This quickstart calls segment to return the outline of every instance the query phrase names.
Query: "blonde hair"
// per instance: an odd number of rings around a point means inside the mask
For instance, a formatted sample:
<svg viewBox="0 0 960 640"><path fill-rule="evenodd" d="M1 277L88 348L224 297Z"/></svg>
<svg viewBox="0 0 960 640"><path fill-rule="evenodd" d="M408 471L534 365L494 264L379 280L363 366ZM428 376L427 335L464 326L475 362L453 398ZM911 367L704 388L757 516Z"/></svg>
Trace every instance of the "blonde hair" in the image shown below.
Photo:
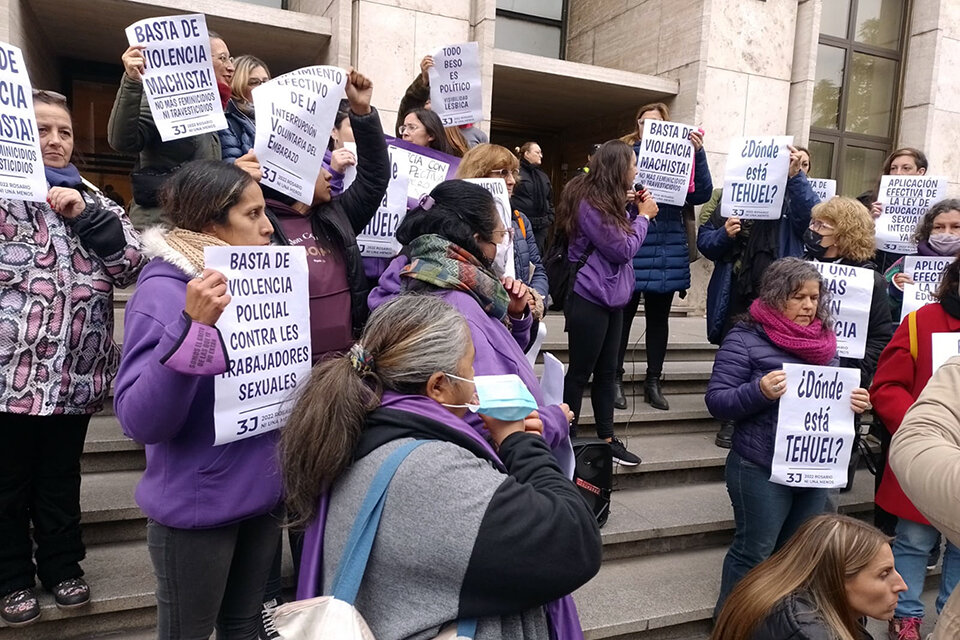
<svg viewBox="0 0 960 640"><path fill-rule="evenodd" d="M815 205L812 210L811 219L824 221L832 225L835 229L836 246L840 256L858 262L863 262L873 258L876 249L874 223L867 208L858 200L847 197L837 196L829 200Z"/></svg>
<svg viewBox="0 0 960 640"><path fill-rule="evenodd" d="M879 550L892 540L877 529L863 522L846 516L827 514L809 519L779 551L749 572L726 600L710 640L742 640L751 636L762 621L782 599L798 591L803 591L810 596L820 616L838 640L857 640L859 636L858 613L850 607L845 590L845 583L869 565Z"/></svg>
<svg viewBox="0 0 960 640"><path fill-rule="evenodd" d="M621 141L632 146L640 140L641 128L639 124L639 120L642 115L649 111L657 111L665 122L670 120L670 114L668 106L661 102L643 104L637 111L634 119L635 123L634 131L620 138Z"/></svg>
<svg viewBox="0 0 960 640"><path fill-rule="evenodd" d="M248 90L248 82L251 74L257 67L261 67L265 70L268 77L272 77L268 67L263 61L252 55L247 54L238 56L234 60L234 74L231 81L231 96L236 100L247 102L244 96L244 92Z"/></svg>
<svg viewBox="0 0 960 640"><path fill-rule="evenodd" d="M459 127L454 126L444 128L444 133L448 146L450 154L459 157L463 157L468 150L468 144Z"/></svg>
<svg viewBox="0 0 960 640"><path fill-rule="evenodd" d="M519 167L519 160L508 149L499 145L483 143L472 148L463 156L456 173L456 178L461 179L487 177L493 170L505 169L516 171Z"/></svg>

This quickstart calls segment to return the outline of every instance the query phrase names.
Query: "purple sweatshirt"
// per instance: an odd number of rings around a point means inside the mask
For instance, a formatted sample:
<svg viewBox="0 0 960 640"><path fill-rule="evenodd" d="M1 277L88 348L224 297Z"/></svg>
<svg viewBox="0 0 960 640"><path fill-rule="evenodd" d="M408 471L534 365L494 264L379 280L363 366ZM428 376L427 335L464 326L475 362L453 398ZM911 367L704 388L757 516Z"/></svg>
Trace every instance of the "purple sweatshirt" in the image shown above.
<svg viewBox="0 0 960 640"><path fill-rule="evenodd" d="M583 199L578 210L577 229L569 246L568 257L570 262L576 263L591 244L595 249L577 275L574 287L574 292L592 303L611 309L620 309L628 303L633 293L635 282L632 260L645 239L649 222L646 217L636 215L635 209L631 212L632 232L626 233L603 220L603 214Z"/></svg>
<svg viewBox="0 0 960 640"><path fill-rule="evenodd" d="M471 295L462 291L437 289L436 293L463 315L468 324L475 349L474 369L476 375L517 374L536 400L539 414L544 426L543 436L566 474L571 478L575 462L569 438L569 424L563 411L558 405L544 405L543 393L533 368L529 363L523 351L529 339L531 321L529 313L525 319L512 321L513 334L498 320L487 315ZM368 299L371 311L401 292L400 270L407 262L406 256L397 256L380 278L378 286L372 290ZM482 421L478 415L470 414L464 418L477 432L484 433Z"/></svg>
<svg viewBox="0 0 960 640"><path fill-rule="evenodd" d="M184 313L187 283L191 276L162 258L155 258L142 270L135 293L126 306L123 354L115 386L115 409L125 435L146 445L146 470L135 492L137 503L149 518L172 528L195 529L218 527L272 511L281 501L281 480L276 461L277 430L221 446L214 446L214 375L224 371L226 360L219 334L213 328L188 320Z"/></svg>

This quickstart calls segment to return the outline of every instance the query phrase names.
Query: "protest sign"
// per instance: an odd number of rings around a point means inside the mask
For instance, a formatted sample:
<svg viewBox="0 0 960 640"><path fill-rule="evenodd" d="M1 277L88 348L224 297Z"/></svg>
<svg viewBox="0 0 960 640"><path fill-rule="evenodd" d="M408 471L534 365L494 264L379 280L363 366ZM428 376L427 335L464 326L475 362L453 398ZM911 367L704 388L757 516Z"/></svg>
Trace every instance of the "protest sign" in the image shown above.
<svg viewBox="0 0 960 640"><path fill-rule="evenodd" d="M357 164L349 165L343 170L342 191L346 191L355 181L357 174ZM356 142L344 141L342 144L345 149L352 153L355 160L359 163L359 157Z"/></svg>
<svg viewBox="0 0 960 640"><path fill-rule="evenodd" d="M228 247L204 247L205 266L221 272L227 279L231 299L217 323L229 356L229 371L215 377L214 392L215 446L259 435L282 426L291 412L294 395L308 380L312 363L307 259L305 247Z"/></svg>
<svg viewBox="0 0 960 640"><path fill-rule="evenodd" d="M565 371L565 366L559 359L549 352L544 352L543 357L543 372L540 379L540 383L544 399L544 406L559 404L563 403L563 398Z"/></svg>
<svg viewBox="0 0 960 640"><path fill-rule="evenodd" d="M513 211L510 201L505 181L501 178L472 178L465 181L476 184L486 189L493 195L495 203L505 229L510 230L512 226ZM504 277L516 278L516 270L514 260L514 244L507 238L503 240L507 245L507 254L505 258Z"/></svg>
<svg viewBox="0 0 960 640"><path fill-rule="evenodd" d="M646 119L644 123L644 129L637 163L638 175L636 180L649 190L658 203L683 206L687 198L694 160L694 147L688 138L691 132L698 129L688 125L651 119Z"/></svg>
<svg viewBox="0 0 960 640"><path fill-rule="evenodd" d="M859 387L861 372L856 369L785 363L782 370L786 373L787 392L779 399L779 411L774 453L771 469L771 482L796 487L832 488L845 486L847 482L847 471L855 434L854 414L850 404L852 390Z"/></svg>
<svg viewBox="0 0 960 640"><path fill-rule="evenodd" d="M407 154L407 164L409 168L408 185L408 209L417 206L421 196L429 193L438 183L454 178L461 159L450 155L397 138L387 137L388 146L405 150Z"/></svg>
<svg viewBox="0 0 960 640"><path fill-rule="evenodd" d="M155 124L164 142L220 130L227 127L213 68L209 37L203 13L144 19L127 27L126 33L129 45L142 45L145 62L142 78L143 86Z"/></svg>
<svg viewBox="0 0 960 640"><path fill-rule="evenodd" d="M931 337L932 339L932 373L936 373L937 370L951 358L960 355L960 333L942 332L944 333L933 333Z"/></svg>
<svg viewBox="0 0 960 640"><path fill-rule="evenodd" d="M444 47L432 55L435 64L428 71L430 86L430 109L440 117L442 124L446 127L480 122L483 114L479 46L476 41Z"/></svg>
<svg viewBox="0 0 960 640"><path fill-rule="evenodd" d="M751 138L736 138L731 145L726 165L721 212L724 217L737 217L743 219L780 219L790 161L789 145L793 143L793 136L770 136Z"/></svg>
<svg viewBox="0 0 960 640"><path fill-rule="evenodd" d="M836 180L828 179L816 179L808 178L809 185L821 202L825 202L833 198L836 194Z"/></svg>
<svg viewBox="0 0 960 640"><path fill-rule="evenodd" d="M391 171L387 188L377 212L357 238L361 254L365 257L378 257L391 258L399 252L400 245L395 238L396 230L405 217L407 210L408 174L407 153L401 149L390 147L389 152Z"/></svg>
<svg viewBox="0 0 960 640"><path fill-rule="evenodd" d="M345 93L347 73L340 68L328 66L314 66L302 68L278 77L255 88L253 94L256 111L256 134L254 147L263 175L261 183L308 205L313 203L315 185L320 172L338 106Z"/></svg>
<svg viewBox="0 0 960 640"><path fill-rule="evenodd" d="M0 197L37 202L44 202L48 192L34 108L31 84L21 50L12 45L0 41Z"/></svg>
<svg viewBox="0 0 960 640"><path fill-rule="evenodd" d="M874 270L833 263L815 262L814 264L820 272L831 295L828 302L837 338L837 350L840 357L859 359L864 357L874 283Z"/></svg>
<svg viewBox="0 0 960 640"><path fill-rule="evenodd" d="M955 257L923 256L918 255L904 257L903 272L918 284L926 285L934 290L939 287L945 269L954 261Z"/></svg>
<svg viewBox="0 0 960 640"><path fill-rule="evenodd" d="M894 253L909 254L916 252L916 245L912 239L921 217L928 211L931 206L946 197L947 187L947 178L941 177L918 175L885 175L881 177L878 200L882 205L881 215L876 221L876 243L878 249Z"/></svg>
<svg viewBox="0 0 960 640"><path fill-rule="evenodd" d="M937 287L933 286L929 283L920 284L912 283L908 283L904 285L900 321L902 322L908 314L919 309L927 304L938 302L934 294Z"/></svg>

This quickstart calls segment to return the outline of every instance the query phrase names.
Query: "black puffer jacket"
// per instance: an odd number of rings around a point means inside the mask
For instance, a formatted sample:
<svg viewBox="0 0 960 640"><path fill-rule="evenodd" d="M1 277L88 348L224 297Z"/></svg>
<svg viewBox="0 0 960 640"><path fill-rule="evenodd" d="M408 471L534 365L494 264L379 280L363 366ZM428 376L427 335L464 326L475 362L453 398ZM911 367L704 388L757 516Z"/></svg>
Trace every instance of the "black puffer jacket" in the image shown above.
<svg viewBox="0 0 960 640"><path fill-rule="evenodd" d="M524 157L520 159L520 179L514 189L514 193L511 199L511 206L525 214L529 219L535 231L549 227L554 222L554 208L552 200L552 189L550 181L546 174L539 168L528 162Z"/></svg>
<svg viewBox="0 0 960 640"><path fill-rule="evenodd" d="M806 593L796 592L781 600L761 623L752 635L750 640L836 640L836 637L820 615L810 597ZM872 640L872 637L861 627L860 640Z"/></svg>

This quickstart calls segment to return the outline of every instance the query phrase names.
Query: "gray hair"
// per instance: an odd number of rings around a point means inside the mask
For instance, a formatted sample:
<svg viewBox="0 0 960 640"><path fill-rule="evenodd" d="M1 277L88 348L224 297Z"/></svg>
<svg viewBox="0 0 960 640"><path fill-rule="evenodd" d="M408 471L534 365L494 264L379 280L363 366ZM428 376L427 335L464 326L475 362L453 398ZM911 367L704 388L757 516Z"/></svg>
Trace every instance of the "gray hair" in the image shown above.
<svg viewBox="0 0 960 640"><path fill-rule="evenodd" d="M764 273L760 285L759 298L770 307L782 311L790 297L807 282L813 280L819 282L819 298L816 315L825 325L830 326L832 322L832 318L830 310L830 292L818 269L810 262L794 257L786 257L773 262Z"/></svg>

